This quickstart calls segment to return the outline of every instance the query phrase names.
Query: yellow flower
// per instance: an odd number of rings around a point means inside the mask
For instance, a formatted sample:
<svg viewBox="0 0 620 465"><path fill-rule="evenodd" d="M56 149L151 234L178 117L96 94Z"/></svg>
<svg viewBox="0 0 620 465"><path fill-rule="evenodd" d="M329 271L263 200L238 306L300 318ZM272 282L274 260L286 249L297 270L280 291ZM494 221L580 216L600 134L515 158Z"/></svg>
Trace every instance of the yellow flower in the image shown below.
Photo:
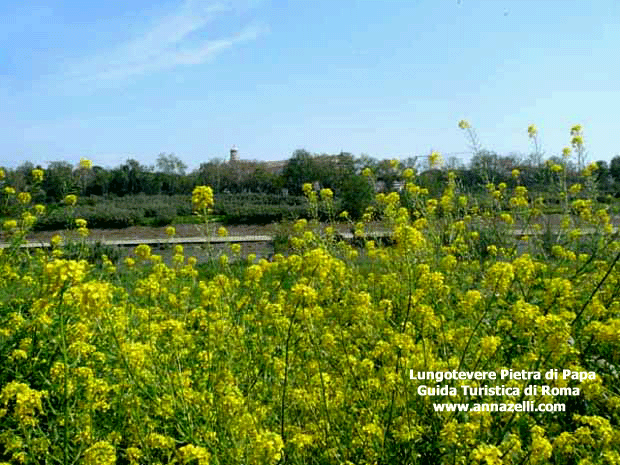
<svg viewBox="0 0 620 465"><path fill-rule="evenodd" d="M520 173L521 172L517 169L513 169L511 173L513 178L515 178L515 179L519 177Z"/></svg>
<svg viewBox="0 0 620 465"><path fill-rule="evenodd" d="M189 444L184 446L179 449L179 453L181 457L183 463L189 463L195 460L198 465L208 465L210 455L208 451L203 447L196 446Z"/></svg>
<svg viewBox="0 0 620 465"><path fill-rule="evenodd" d="M313 188L311 183L304 183L302 187L303 194L304 193L307 197L313 190Z"/></svg>
<svg viewBox="0 0 620 465"><path fill-rule="evenodd" d="M5 194L10 195L12 195L16 193L15 189L13 187L7 186L4 189Z"/></svg>
<svg viewBox="0 0 620 465"><path fill-rule="evenodd" d="M502 213L500 216L501 220L506 223L509 224L514 224L514 220L510 214L506 213Z"/></svg>
<svg viewBox="0 0 620 465"><path fill-rule="evenodd" d="M329 201L333 199L333 192L332 190L328 188L323 188L325 189L321 189L320 192L321 199L326 200L324 201Z"/></svg>
<svg viewBox="0 0 620 465"><path fill-rule="evenodd" d="M15 220L6 220L5 222L4 220L3 226L5 230L12 230L16 228L17 228L17 221Z"/></svg>
<svg viewBox="0 0 620 465"><path fill-rule="evenodd" d="M77 196L72 194L68 194L64 199L66 204L70 206L74 206L77 202Z"/></svg>
<svg viewBox="0 0 620 465"><path fill-rule="evenodd" d="M578 149L582 147L584 144L584 140L582 136L578 135L579 136L575 136L571 139L571 143L573 146L574 147Z"/></svg>
<svg viewBox="0 0 620 465"><path fill-rule="evenodd" d="M4 169L0 168L0 180L3 180L5 177L5 173Z"/></svg>
<svg viewBox="0 0 620 465"><path fill-rule="evenodd" d="M45 206L40 204L38 204L34 206L35 213L38 215L41 215L45 213Z"/></svg>
<svg viewBox="0 0 620 465"><path fill-rule="evenodd" d="M391 161L390 159L390 167L395 169L396 168L398 167L400 162L396 159L392 159Z"/></svg>
<svg viewBox="0 0 620 465"><path fill-rule="evenodd" d="M213 192L212 188L207 186L196 186L192 194L192 202L194 209L200 211L209 208L213 207L214 203L214 199Z"/></svg>
<svg viewBox="0 0 620 465"><path fill-rule="evenodd" d="M32 177L35 182L39 182L43 181L44 174L43 170L39 169L33 169L31 173Z"/></svg>
<svg viewBox="0 0 620 465"><path fill-rule="evenodd" d="M222 226L223 227L218 228L218 229L217 233L219 237L224 237L228 236L228 232L226 228Z"/></svg>
<svg viewBox="0 0 620 465"><path fill-rule="evenodd" d="M464 130L465 129L470 129L471 127L471 125L465 120L461 120L458 124L459 128Z"/></svg>
<svg viewBox="0 0 620 465"><path fill-rule="evenodd" d="M166 234L170 237L172 237L176 235L176 229L172 226L167 226L165 230Z"/></svg>
<svg viewBox="0 0 620 465"><path fill-rule="evenodd" d="M433 151L429 157L429 164L431 168L439 167L443 164L443 160L439 152Z"/></svg>
<svg viewBox="0 0 620 465"><path fill-rule="evenodd" d="M78 228L86 228L87 224L87 221L84 219L79 218L75 220L75 223Z"/></svg>
<svg viewBox="0 0 620 465"><path fill-rule="evenodd" d="M236 255L239 255L241 251L241 245L237 243L233 244L230 246L232 253Z"/></svg>
<svg viewBox="0 0 620 465"><path fill-rule="evenodd" d="M81 158L79 164L80 168L87 170L89 170L91 169L93 164L92 161L85 158Z"/></svg>
<svg viewBox="0 0 620 465"><path fill-rule="evenodd" d="M572 194L576 194L580 192L581 191L583 186L581 184L577 183L572 185L569 190Z"/></svg>
<svg viewBox="0 0 620 465"><path fill-rule="evenodd" d="M18 202L24 205L28 204L31 200L31 196L30 193L26 192L20 192L17 196L17 198Z"/></svg>
<svg viewBox="0 0 620 465"><path fill-rule="evenodd" d="M552 171L557 173L562 171L563 169L563 167L561 165L557 164L553 164L551 167L551 169Z"/></svg>
<svg viewBox="0 0 620 465"><path fill-rule="evenodd" d="M564 156L566 158L570 156L571 152L571 148L569 147L564 147L562 150L563 158Z"/></svg>
<svg viewBox="0 0 620 465"><path fill-rule="evenodd" d="M85 465L112 465L116 464L116 451L113 445L112 445L106 441L98 441L87 449L84 453L82 461Z"/></svg>
<svg viewBox="0 0 620 465"><path fill-rule="evenodd" d="M571 135L574 136L580 135L582 131L582 126L579 124L575 125L571 128Z"/></svg>
<svg viewBox="0 0 620 465"><path fill-rule="evenodd" d="M29 212L27 211L26 211L22 213L22 220L24 227L28 228L32 226L36 221L36 217Z"/></svg>
<svg viewBox="0 0 620 465"><path fill-rule="evenodd" d="M366 168L362 170L362 175L366 177L370 177L372 174L372 172L370 168Z"/></svg>
<svg viewBox="0 0 620 465"><path fill-rule="evenodd" d="M145 244L141 244L136 247L134 251L135 255L144 260L150 258L151 254L151 247Z"/></svg>
<svg viewBox="0 0 620 465"><path fill-rule="evenodd" d="M61 245L63 241L62 237L60 235L56 234L51 238L50 242L53 247L57 247Z"/></svg>
<svg viewBox="0 0 620 465"><path fill-rule="evenodd" d="M534 124L530 124L528 127L528 136L531 138L535 138L538 132L538 131L535 125Z"/></svg>

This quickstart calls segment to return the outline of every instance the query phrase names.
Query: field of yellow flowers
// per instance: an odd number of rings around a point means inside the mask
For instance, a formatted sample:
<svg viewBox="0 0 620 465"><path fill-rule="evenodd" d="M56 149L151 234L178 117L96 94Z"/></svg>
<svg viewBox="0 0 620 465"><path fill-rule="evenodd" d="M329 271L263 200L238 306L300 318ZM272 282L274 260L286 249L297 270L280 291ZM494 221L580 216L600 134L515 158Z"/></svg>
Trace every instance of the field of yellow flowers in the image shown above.
<svg viewBox="0 0 620 465"><path fill-rule="evenodd" d="M173 262L167 265L145 245L117 269L109 260L101 266L65 257L59 237L52 251L19 249L20 242L44 208L31 204L30 193L5 190L6 201L18 206L19 214L2 225L14 240L0 255L0 462L16 464L476 464L620 464L620 268L620 243L605 209L598 209L587 191L593 164L584 170L583 186L562 186L562 169L556 169L558 185L565 195L567 214L551 245L543 241L538 226L544 199L531 199L515 171L513 185L486 186L494 207L483 211L458 190L458 181L452 174L440 198L430 198L411 169L401 173L406 186L401 193L378 194L377 203L354 228L359 240L353 245L335 240L333 227L319 228L317 221L297 221L289 255L275 255L271 261L238 257L238 246L213 259L215 270L209 278L200 274L195 259L176 246ZM465 393L457 380L439 382L410 378L428 372L547 372L554 369L591 374L586 378L468 380L469 387L506 388ZM564 403L564 412L437 411L433 404L515 403ZM365 222L381 218L392 234L387 244L364 239ZM198 186L192 198L196 213L207 217L214 200L210 187ZM315 193L310 185L304 187L311 209L322 202L330 206L333 194L328 188ZM421 386L455 388L450 394L422 395ZM549 385L552 393L525 394L524 387L532 384ZM508 233L516 220L527 233L521 240ZM75 237L88 235L86 222L76 219ZM518 396L507 394L515 387L520 389Z"/></svg>

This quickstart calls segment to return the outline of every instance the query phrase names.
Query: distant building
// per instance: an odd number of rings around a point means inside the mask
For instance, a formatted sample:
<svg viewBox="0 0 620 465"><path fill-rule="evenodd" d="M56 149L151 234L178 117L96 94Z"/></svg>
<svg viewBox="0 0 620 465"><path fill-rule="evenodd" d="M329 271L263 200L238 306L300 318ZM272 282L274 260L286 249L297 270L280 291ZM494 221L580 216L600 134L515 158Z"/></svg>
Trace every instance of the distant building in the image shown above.
<svg viewBox="0 0 620 465"><path fill-rule="evenodd" d="M229 163L234 163L239 166L246 165L252 165L257 166L261 168L266 172L273 174L281 174L287 164L287 160L279 161L258 161L240 160L239 155L238 148L234 144L230 150L230 156Z"/></svg>

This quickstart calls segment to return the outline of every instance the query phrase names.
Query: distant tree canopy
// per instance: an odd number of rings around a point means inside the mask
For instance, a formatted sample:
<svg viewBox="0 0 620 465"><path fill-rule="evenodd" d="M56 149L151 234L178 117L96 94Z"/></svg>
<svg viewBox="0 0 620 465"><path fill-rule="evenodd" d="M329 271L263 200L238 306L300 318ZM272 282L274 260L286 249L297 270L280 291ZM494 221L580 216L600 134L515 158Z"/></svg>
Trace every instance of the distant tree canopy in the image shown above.
<svg viewBox="0 0 620 465"><path fill-rule="evenodd" d="M303 183L310 183L320 188L331 188L349 212L359 216L372 201L372 191L376 188L389 190L400 186L402 169L417 168L428 157L411 157L394 166L389 160L378 160L365 154L356 157L348 152L333 154L313 154L303 149L297 149L286 162L267 162L238 160L231 162L215 159L201 163L198 168L188 173L186 164L174 154L159 153L153 166L146 166L134 159L129 159L119 166L111 169L95 166L90 170L73 166L64 160L48 163L43 181L38 184L37 199L49 202L61 201L67 194L106 196L120 196L136 194L158 195L191 194L195 185L211 185L216 192L301 195ZM467 166L455 158L449 159L445 168L419 171L418 182L426 184L433 194L442 192L446 181L445 170L455 170L460 188L470 191L482 190L487 183L513 183L512 170L519 169L519 182L533 192L546 192L553 177L549 162L565 164L568 182L577 182L578 174L574 163L566 163L561 156L550 157L545 164L535 165L529 157L513 153L502 157L494 152L480 149L476 152ZM620 196L620 155L616 155L609 163L599 160L595 178L601 193ZM19 190L33 184L32 169L42 167L26 162L16 168L6 170L7 182ZM366 167L372 169L374 184L361 174Z"/></svg>

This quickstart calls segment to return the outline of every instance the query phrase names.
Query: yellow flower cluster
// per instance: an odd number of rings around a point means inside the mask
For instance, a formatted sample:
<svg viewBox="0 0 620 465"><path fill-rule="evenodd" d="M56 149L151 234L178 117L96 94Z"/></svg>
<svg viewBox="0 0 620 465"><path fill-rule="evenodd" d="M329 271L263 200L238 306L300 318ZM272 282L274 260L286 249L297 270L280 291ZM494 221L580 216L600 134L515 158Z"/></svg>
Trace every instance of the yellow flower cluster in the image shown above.
<svg viewBox="0 0 620 465"><path fill-rule="evenodd" d="M193 207L195 211L203 211L212 208L214 204L214 197L212 188L207 186L198 186L193 189L192 195L192 201Z"/></svg>
<svg viewBox="0 0 620 465"><path fill-rule="evenodd" d="M433 151L429 156L429 166L432 168L437 168L442 166L443 164L443 158L442 158L440 153L438 152Z"/></svg>
<svg viewBox="0 0 620 465"><path fill-rule="evenodd" d="M88 170L92 169L93 164L91 160L85 158L81 158L79 164L80 168L84 170Z"/></svg>
<svg viewBox="0 0 620 465"><path fill-rule="evenodd" d="M338 225L298 219L291 228L290 248L267 259L251 254L242 258L240 244L231 244L229 253L212 254L204 267L178 243L159 257L144 243L117 269L106 255L98 263L62 258L62 236L53 237L54 252L11 249L0 254L0 291L4 297L0 320L0 346L4 355L0 393L0 448L2 459L12 463L94 463L264 464L425 462L442 464L613 463L619 459L617 347L620 343L620 273L614 259L620 244L608 229L611 213L589 198L566 198L566 219L557 231L558 240L537 234L530 221L543 202L528 203L528 190L512 179L490 183L478 197L464 193L454 173L444 173L442 189L425 189L404 169L404 191L382 193L358 223L352 223L353 241L336 241ZM492 387L523 388L521 379L469 383L479 394L419 394L442 385L424 374L460 371L544 372L555 369L594 374L594 379L570 378L544 381L553 389L579 389L568 401L566 394L523 395L524 401L579 405L584 415L518 412L435 412L433 403L514 404L521 396L486 391ZM194 208L202 213L213 206L213 190L198 185L191 196ZM17 205L21 215L3 221L6 230L18 230L34 208L30 200ZM334 199L329 188L315 192L310 183L302 188L310 200L312 193L325 205ZM509 232L515 225L532 235L528 244ZM566 189L571 195L587 196L589 183L583 188ZM589 226L596 231L592 241L583 240ZM381 220L380 235L369 237L375 226ZM86 229L86 220L77 218L74 226ZM422 443L428 456L414 456Z"/></svg>
<svg viewBox="0 0 620 465"><path fill-rule="evenodd" d="M33 169L31 173L31 175L33 179L33 181L38 182L42 182L44 177L44 173L43 170L39 169Z"/></svg>

